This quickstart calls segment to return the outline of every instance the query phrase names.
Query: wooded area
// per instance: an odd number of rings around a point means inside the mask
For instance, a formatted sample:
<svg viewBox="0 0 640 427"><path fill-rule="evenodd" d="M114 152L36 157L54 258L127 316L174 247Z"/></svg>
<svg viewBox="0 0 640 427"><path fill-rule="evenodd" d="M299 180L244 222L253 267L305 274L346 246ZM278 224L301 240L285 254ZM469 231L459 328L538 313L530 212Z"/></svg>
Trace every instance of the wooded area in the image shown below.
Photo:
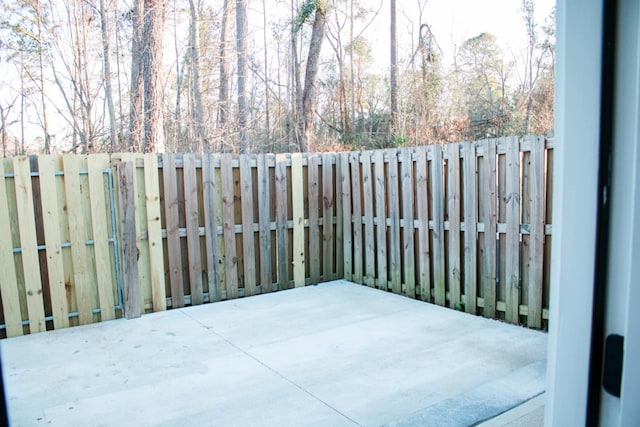
<svg viewBox="0 0 640 427"><path fill-rule="evenodd" d="M0 161L0 267L5 279L0 281L1 319L6 337L164 310L287 289L341 278L472 313L538 328L547 327L550 265L553 141L537 136L372 151L301 154L116 154L19 156Z"/></svg>
<svg viewBox="0 0 640 427"><path fill-rule="evenodd" d="M264 0L248 5L248 1L156 0L71 0L63 2L34 0L0 0L0 64L4 70L0 88L1 149L4 156L31 153L158 152L264 152L333 151L418 145L533 133L548 134L553 128L553 97L554 13L544 22L535 21L535 0L521 0L520 18L527 32L527 45L514 52L503 52L494 34L481 33L456 47L453 64L443 63L443 54L431 28L425 0L415 0L401 4L360 0ZM383 15L390 20L391 53L382 52L373 45L367 30ZM409 40L405 45L396 41L398 26ZM388 59L389 68L379 66L381 54Z"/></svg>

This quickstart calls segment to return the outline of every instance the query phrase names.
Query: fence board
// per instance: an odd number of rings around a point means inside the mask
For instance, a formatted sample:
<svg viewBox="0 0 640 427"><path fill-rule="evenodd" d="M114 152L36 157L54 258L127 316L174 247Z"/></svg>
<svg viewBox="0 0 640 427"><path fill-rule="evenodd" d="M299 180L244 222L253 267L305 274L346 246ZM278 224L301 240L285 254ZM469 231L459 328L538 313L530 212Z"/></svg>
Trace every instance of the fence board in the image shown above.
<svg viewBox="0 0 640 427"><path fill-rule="evenodd" d="M363 282L363 258L362 213L361 172L360 155L359 151L350 154L351 176L351 196L353 200L352 210L353 212L353 275L353 280L359 282Z"/></svg>
<svg viewBox="0 0 640 427"><path fill-rule="evenodd" d="M323 276L325 281L335 278L334 271L334 252L335 254L333 221L334 215L334 191L333 168L333 154L325 153L322 158L322 182L323 194L322 198L323 204L322 226L323 240L322 244L323 250Z"/></svg>
<svg viewBox="0 0 640 427"><path fill-rule="evenodd" d="M401 285L401 275L400 220L400 211L398 165L398 161L397 152L389 149L387 153L389 157L388 168L388 199L389 215L391 222L389 229L389 240L390 244L389 255L389 277L392 291L399 294L402 292Z"/></svg>
<svg viewBox="0 0 640 427"><path fill-rule="evenodd" d="M320 241L319 218L318 214L319 208L318 204L319 196L319 177L318 173L319 162L319 158L317 154L311 154L308 158L307 174L308 178L308 244L309 247L308 252L310 279L312 283L320 283L321 261L320 253L321 253Z"/></svg>
<svg viewBox="0 0 640 427"><path fill-rule="evenodd" d="M144 155L144 170L146 202L147 230L147 234L150 265L150 275L153 311L162 311L166 310L166 293L164 273L164 258L162 240L161 213L160 210L160 196L158 170L158 159L156 154L149 153Z"/></svg>
<svg viewBox="0 0 640 427"><path fill-rule="evenodd" d="M335 215L336 219L335 234L335 255L334 259L335 267L335 278L344 278L344 223L343 206L342 183L342 167L339 154L332 155L335 165L335 177L333 181L334 182L335 196Z"/></svg>
<svg viewBox="0 0 640 427"><path fill-rule="evenodd" d="M202 173L205 232L205 242L206 254L207 284L210 302L220 301L220 276L219 272L220 256L218 248L217 206L216 191L215 169L213 163L214 161L212 153L207 153L203 156L202 163Z"/></svg>
<svg viewBox="0 0 640 427"><path fill-rule="evenodd" d="M461 273L460 250L460 161L459 144L447 144L448 157L447 164L447 187L448 219L449 223L448 240L448 272L449 294L449 306L453 308L459 307L461 299Z"/></svg>
<svg viewBox="0 0 640 427"><path fill-rule="evenodd" d="M185 154L183 158L184 191L185 199L185 213L187 237L188 268L191 299L191 305L198 305L203 303L203 293L201 251L199 231L198 184L196 169L196 160L194 154Z"/></svg>
<svg viewBox="0 0 640 427"><path fill-rule="evenodd" d="M349 157L349 153L339 153L341 176L341 186L343 218L343 271L345 280L352 280L353 276L353 237L351 183L351 178Z"/></svg>
<svg viewBox="0 0 640 427"><path fill-rule="evenodd" d="M275 175L276 207L276 231L277 251L276 255L277 261L277 269L278 289L283 290L289 288L289 280L288 267L290 262L288 256L288 233L287 229L288 209L288 187L286 165L286 156L279 153L276 157Z"/></svg>
<svg viewBox="0 0 640 427"><path fill-rule="evenodd" d="M7 337L19 336L23 334L22 318L16 270L15 258L13 252L14 245L11 234L12 223L8 208L10 204L7 192L4 163L0 160L0 269L3 275L3 280L0 280L0 294Z"/></svg>
<svg viewBox="0 0 640 427"><path fill-rule="evenodd" d="M362 185L364 216L364 250L365 270L364 283L371 287L375 286L375 278L376 274L375 267L375 245L373 197L373 187L371 167L371 152L363 152L361 156L362 162Z"/></svg>
<svg viewBox="0 0 640 427"><path fill-rule="evenodd" d="M420 294L420 298L424 301L430 301L431 296L430 275L430 264L429 233L429 212L428 189L427 151L426 147L420 147L416 149L416 174L415 195L418 224L418 238L417 242L418 248L418 266L419 270L418 279L418 285Z"/></svg>
<svg viewBox="0 0 640 427"><path fill-rule="evenodd" d="M300 287L305 285L305 254L304 250L305 246L304 231L304 202L302 155L298 153L291 154L291 174L292 194L293 216L293 253L294 281L295 287Z"/></svg>
<svg viewBox="0 0 640 427"><path fill-rule="evenodd" d="M444 222L443 165L443 155L441 146L431 146L432 160L430 169L431 181L431 193L432 197L431 210L431 215L434 226L433 227L432 236L434 291L434 302L439 305L445 305L446 301L445 272Z"/></svg>
<svg viewBox="0 0 640 427"><path fill-rule="evenodd" d="M261 293L272 292L272 272L271 227L271 202L269 180L270 182L269 169L267 159L267 155L259 155L257 161L258 196L259 216L259 234L260 248L259 252L260 262L260 279Z"/></svg>
<svg viewBox="0 0 640 427"><path fill-rule="evenodd" d="M483 200L483 210L485 214L483 219L484 225L484 264L483 262L484 275L482 284L484 301L483 313L485 317L495 318L496 302L496 256L497 208L497 192L496 187L497 179L496 146L493 141L486 140L485 145L486 149L484 158L485 172L485 178L481 185L486 188Z"/></svg>
<svg viewBox="0 0 640 427"><path fill-rule="evenodd" d="M528 310L527 323L529 327L541 328L542 323L542 312L544 240L545 211L544 202L544 174L545 170L544 159L544 137L532 137L531 142L531 155L529 203L530 207L529 264Z"/></svg>
<svg viewBox="0 0 640 427"><path fill-rule="evenodd" d="M247 155L241 155L240 160L241 198L242 214L242 229L243 247L244 269L244 288L245 296L251 296L256 294L256 260L254 232L253 230L254 220L253 183L252 170L250 162L251 158Z"/></svg>
<svg viewBox="0 0 640 427"><path fill-rule="evenodd" d="M414 212L413 199L415 191L414 186L412 151L407 148L403 148L400 152L400 158L402 159L401 168L402 209L402 214L404 225L402 239L403 244L402 259L402 263L404 272L405 294L413 298L416 296L415 283L415 273Z"/></svg>
<svg viewBox="0 0 640 427"><path fill-rule="evenodd" d="M96 273L98 295L101 321L115 319L114 277L112 270L108 228L110 221L107 217L105 193L105 183L104 170L110 168L110 160L107 154L96 154L88 156L87 161L91 215ZM60 276L61 285L64 286L63 276ZM43 183L42 170L40 183ZM159 241L160 249L163 242ZM157 215L159 221L159 211Z"/></svg>
<svg viewBox="0 0 640 427"><path fill-rule="evenodd" d="M46 246L47 267L54 329L65 328L69 326L68 308L66 297L65 277L60 226L58 195L55 173L58 163L57 157L52 155L38 157L39 179L43 217L43 224ZM0 264L0 268L4 273L6 269ZM5 185L3 176L0 186ZM4 202L0 200L0 206ZM0 174L4 174L1 169ZM113 285L109 283L109 288Z"/></svg>
<svg viewBox="0 0 640 427"><path fill-rule="evenodd" d="M137 256L138 254L136 243L136 226L134 180L134 164L130 161L123 161L117 164L118 181L121 253L125 317L128 319L140 317L141 313L140 292Z"/></svg>
<svg viewBox="0 0 640 427"><path fill-rule="evenodd" d="M235 206L234 183L232 164L232 156L229 154L223 154L221 158L221 183L223 211L223 227L225 254L225 268L227 284L226 289L227 298L232 299L237 298L238 294L238 273L235 231Z"/></svg>
<svg viewBox="0 0 640 427"><path fill-rule="evenodd" d="M93 319L93 301L91 291L91 286L93 277L91 270L92 266L89 258L90 254L86 244L87 237L84 233L86 229L85 218L83 214L83 201L81 197L88 190L80 183L80 174L84 161L83 157L77 156L66 156L64 160L64 171L65 189L67 196L67 208L70 214L70 239L73 262L74 289L76 295L78 318L81 325L92 323Z"/></svg>
<svg viewBox="0 0 640 427"><path fill-rule="evenodd" d="M506 177L506 221L507 231L506 235L505 274L507 281L505 289L506 311L505 316L507 321L514 323L518 323L519 317L519 289L520 283L519 262L520 198L519 186L520 180L520 162L519 141L514 136L506 139L506 160L507 164Z"/></svg>
<svg viewBox="0 0 640 427"><path fill-rule="evenodd" d="M476 145L472 142L464 142L464 158L463 162L464 172L463 176L464 178L463 190L464 198L464 222L465 226L464 235L464 282L465 304L465 311L471 313L476 313L477 294L477 234L477 212L478 208L477 199L476 166Z"/></svg>
<svg viewBox="0 0 640 427"><path fill-rule="evenodd" d="M214 175L215 193L215 208L216 232L218 244L217 249L218 253L217 266L217 273L219 281L217 283L217 290L220 299L227 299L227 285L225 256L226 250L224 242L224 236L223 227L224 223L223 214L222 176L220 167L216 167ZM214 160L217 164L221 164L221 154L214 154ZM222 232L217 231L222 229Z"/></svg>
<svg viewBox="0 0 640 427"><path fill-rule="evenodd" d="M182 271L182 261L181 244L179 234L179 208L176 167L174 155L169 154L163 154L163 181L165 213L165 219L167 235L166 242L168 250L169 276L172 306L174 308L179 308L184 306L184 291Z"/></svg>
<svg viewBox="0 0 640 427"><path fill-rule="evenodd" d="M376 226L377 266L377 271L376 284L379 289L387 290L388 285L387 268L387 226L386 221L387 215L386 208L385 185L386 181L385 174L384 151L378 150L373 153L375 184L375 205L377 222Z"/></svg>

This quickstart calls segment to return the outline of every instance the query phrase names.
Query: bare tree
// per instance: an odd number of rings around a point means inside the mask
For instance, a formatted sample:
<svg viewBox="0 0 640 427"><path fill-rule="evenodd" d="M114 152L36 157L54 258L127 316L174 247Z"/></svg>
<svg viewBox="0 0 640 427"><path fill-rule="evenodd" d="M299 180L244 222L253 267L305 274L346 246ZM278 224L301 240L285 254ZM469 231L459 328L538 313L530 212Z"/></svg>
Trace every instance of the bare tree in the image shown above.
<svg viewBox="0 0 640 427"><path fill-rule="evenodd" d="M112 2L108 0L108 6L104 0L100 0L100 18L102 39L103 53L104 90L106 99L110 125L111 152L119 146L118 141L117 123L115 109L113 99L111 65L111 51L109 25L108 20L109 12L112 7Z"/></svg>
<svg viewBox="0 0 640 427"><path fill-rule="evenodd" d="M220 35L219 56L219 71L220 77L218 101L218 109L217 124L219 129L222 129L222 133L221 150L225 143L224 139L226 135L225 129L227 125L227 121L229 102L229 72L227 58L227 35L229 22L230 12L229 0L224 0L223 4L222 19Z"/></svg>
<svg viewBox="0 0 640 427"><path fill-rule="evenodd" d="M397 22L396 13L396 0L391 0L390 5L390 90L391 106L390 127L391 133L395 132L395 127L397 126L398 112L398 98L397 91L398 93L397 70L397 37L396 20Z"/></svg>
<svg viewBox="0 0 640 427"><path fill-rule="evenodd" d="M236 38L237 60L237 89L238 111L239 144L238 148L240 153L245 153L247 149L248 138L247 137L247 124L249 113L249 109L247 101L247 74L248 70L247 63L247 0L236 0Z"/></svg>
<svg viewBox="0 0 640 427"><path fill-rule="evenodd" d="M144 0L144 17L142 63L144 86L144 152L160 152L164 151L163 105L162 67L162 39L163 33L165 4L164 0Z"/></svg>
<svg viewBox="0 0 640 427"><path fill-rule="evenodd" d="M210 148L208 142L206 129L204 121L204 110L200 85L200 79L199 70L200 66L199 51L199 42L198 38L199 30L199 11L195 0L189 0L190 12L190 59L192 70L192 76L191 83L194 100L195 118L197 126L197 130L196 134L200 147L200 152L208 152Z"/></svg>
<svg viewBox="0 0 640 427"><path fill-rule="evenodd" d="M129 140L129 151L140 151L142 147L143 116L142 112L143 100L143 91L144 85L142 68L143 36L143 19L145 11L145 0L134 0L132 12L132 28L131 67L130 76L131 80L130 99Z"/></svg>

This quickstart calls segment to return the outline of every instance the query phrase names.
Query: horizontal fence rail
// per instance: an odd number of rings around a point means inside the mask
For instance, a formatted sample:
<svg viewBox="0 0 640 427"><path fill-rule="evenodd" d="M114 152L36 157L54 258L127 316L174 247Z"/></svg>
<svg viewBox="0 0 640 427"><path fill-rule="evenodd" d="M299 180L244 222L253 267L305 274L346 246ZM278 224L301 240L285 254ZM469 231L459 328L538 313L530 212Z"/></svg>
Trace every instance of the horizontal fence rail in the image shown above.
<svg viewBox="0 0 640 427"><path fill-rule="evenodd" d="M21 157L0 160L0 296L0 335L11 336L83 324L292 288L341 278L472 313L538 328L546 327L548 312L553 143L541 137L526 137L353 153L232 155L228 154L107 154Z"/></svg>

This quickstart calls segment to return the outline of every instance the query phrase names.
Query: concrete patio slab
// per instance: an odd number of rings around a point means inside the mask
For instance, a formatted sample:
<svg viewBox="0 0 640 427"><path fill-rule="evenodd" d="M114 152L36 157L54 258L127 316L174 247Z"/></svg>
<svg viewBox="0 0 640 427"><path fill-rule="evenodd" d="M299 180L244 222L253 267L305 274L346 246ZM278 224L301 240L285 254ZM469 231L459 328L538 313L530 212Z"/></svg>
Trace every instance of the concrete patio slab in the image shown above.
<svg viewBox="0 0 640 427"><path fill-rule="evenodd" d="M146 315L139 319L114 321L3 340L1 348L10 419L15 426L59 425L98 426L206 425L219 426L339 426L343 425L452 426L474 425L506 411L544 392L546 341L544 333L474 316L343 281L337 281L293 290Z"/></svg>

